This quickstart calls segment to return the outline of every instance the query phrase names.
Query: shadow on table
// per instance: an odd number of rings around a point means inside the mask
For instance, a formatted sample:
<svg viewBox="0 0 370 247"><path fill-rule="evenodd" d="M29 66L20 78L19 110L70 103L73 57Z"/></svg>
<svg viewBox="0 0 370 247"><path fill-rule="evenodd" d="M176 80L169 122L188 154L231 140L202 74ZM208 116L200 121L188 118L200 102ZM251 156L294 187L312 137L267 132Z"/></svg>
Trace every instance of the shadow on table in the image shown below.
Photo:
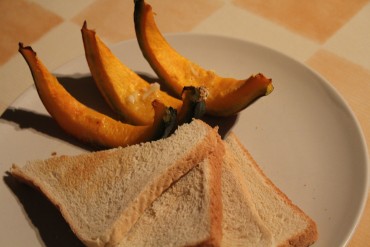
<svg viewBox="0 0 370 247"><path fill-rule="evenodd" d="M30 129L39 133L70 143L75 146L91 151L98 150L98 148L92 147L80 142L71 136L66 134L57 124L50 116L31 111L26 109L9 107L3 114L0 119L6 120L15 126L20 129Z"/></svg>

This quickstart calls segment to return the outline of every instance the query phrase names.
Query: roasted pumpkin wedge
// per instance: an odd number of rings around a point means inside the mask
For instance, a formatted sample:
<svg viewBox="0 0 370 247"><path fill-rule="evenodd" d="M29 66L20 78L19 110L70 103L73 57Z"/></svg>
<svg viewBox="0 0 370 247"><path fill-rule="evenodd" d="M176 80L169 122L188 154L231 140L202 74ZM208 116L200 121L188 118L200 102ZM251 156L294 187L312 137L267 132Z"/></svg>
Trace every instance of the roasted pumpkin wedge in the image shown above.
<svg viewBox="0 0 370 247"><path fill-rule="evenodd" d="M153 107L155 112L154 121L152 124L145 126L135 126L123 123L98 112L84 105L78 101L64 89L55 76L53 76L38 58L36 54L31 47L24 47L21 42L19 45L19 51L26 61L31 71L38 94L45 107L50 114L60 126L64 130L71 135L85 142L104 147L114 147L130 145L159 138L165 131L166 124L171 125L176 119L175 111L171 110L158 101L153 101Z"/></svg>
<svg viewBox="0 0 370 247"><path fill-rule="evenodd" d="M156 73L177 95L181 95L182 89L187 86L203 86L207 88L209 93L206 103L206 112L211 115L218 116L230 116L242 110L261 96L267 95L273 91L273 87L271 79L266 78L263 74L252 75L248 79L242 80L231 78L224 78L216 74L212 71L205 69L195 63L184 57L171 47L159 30L154 19L152 7L143 0L135 0L134 18L136 35L141 51L148 62Z"/></svg>
<svg viewBox="0 0 370 247"><path fill-rule="evenodd" d="M93 78L98 88L110 107L122 117L124 121L136 125L148 125L153 123L154 111L151 102L156 99L160 99L161 102L178 110L182 107L182 101L171 96L160 90L160 85L157 83L149 83L143 79L119 60L103 42L93 30L88 30L86 20L81 30L85 51L86 58Z"/></svg>

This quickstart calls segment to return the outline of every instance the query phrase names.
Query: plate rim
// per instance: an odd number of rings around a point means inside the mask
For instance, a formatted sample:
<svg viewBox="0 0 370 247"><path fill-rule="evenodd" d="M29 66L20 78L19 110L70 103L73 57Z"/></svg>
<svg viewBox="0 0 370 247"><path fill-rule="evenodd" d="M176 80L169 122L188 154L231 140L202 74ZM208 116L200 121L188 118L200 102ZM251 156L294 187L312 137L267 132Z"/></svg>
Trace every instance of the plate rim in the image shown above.
<svg viewBox="0 0 370 247"><path fill-rule="evenodd" d="M215 34L207 34L194 32L190 33L181 32L177 33L164 33L164 37L169 39L170 44L172 38L191 37L197 37L228 40L232 42L239 42L271 52L288 60L302 67L319 79L320 83L324 83L325 88L330 90L330 92L340 101L341 105L349 115L356 128L356 132L358 132L359 139L362 150L364 161L364 165L363 163L365 177L363 190L361 194L361 203L354 219L354 223L344 240L343 245L347 245L353 236L359 224L364 212L369 194L369 175L368 177L370 162L370 156L368 152L368 145L363 130L357 117L347 101L343 96L325 77L315 70L297 59L271 47L245 39L238 38L225 35ZM4 111L22 99L31 89L35 87L33 83L17 94L19 95L0 113L0 115L3 115ZM132 42L137 43L135 37L130 39L124 40L107 46L113 50L117 49L121 46ZM52 72L55 76L55 71L59 70L70 63L76 60L84 57L84 53L83 53L67 61L53 69Z"/></svg>

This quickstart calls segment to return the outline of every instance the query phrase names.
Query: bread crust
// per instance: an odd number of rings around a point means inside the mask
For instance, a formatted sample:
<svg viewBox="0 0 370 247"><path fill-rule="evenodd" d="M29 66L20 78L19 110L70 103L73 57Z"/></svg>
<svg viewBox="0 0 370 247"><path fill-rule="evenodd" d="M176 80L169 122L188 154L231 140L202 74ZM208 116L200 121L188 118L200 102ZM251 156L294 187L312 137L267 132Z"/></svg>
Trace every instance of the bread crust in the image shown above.
<svg viewBox="0 0 370 247"><path fill-rule="evenodd" d="M220 150L220 145L221 139L217 132L217 129L213 129L201 121L193 120L205 126L202 126L208 130L199 142L193 146L191 150L179 160L173 163L160 177L153 181L132 201L115 221L112 226L99 236L94 238L81 232L71 216L68 211L68 206L63 205L59 202L58 197L49 192L48 188L40 181L27 175L22 169L15 165L12 166L11 173L14 177L23 182L34 187L43 193L60 212L69 225L71 229L82 242L88 246L108 246L106 247L118 245L123 237L144 211L158 196L174 182L180 178L191 169L206 158L212 157L213 153ZM215 228L212 235L217 240L219 230ZM105 155L105 153L98 152L91 155ZM215 212L212 217L214 217L218 220L218 216Z"/></svg>
<svg viewBox="0 0 370 247"><path fill-rule="evenodd" d="M18 180L36 189L42 193L60 212L63 217L70 227L72 231L82 242L86 243L85 240L85 236L81 236L81 235L73 224L71 224L72 220L71 216L68 212L63 206L59 204L58 199L52 194L44 187L32 178L25 173L23 172L21 168L14 164L13 163L11 170L11 174ZM89 245L92 246L94 245Z"/></svg>
<svg viewBox="0 0 370 247"><path fill-rule="evenodd" d="M195 146L190 153L181 160L176 162L178 164L167 172L171 176L167 176L153 183L153 186L142 194L134 201L130 211L121 216L121 218L117 220L115 224L112 228L112 233L108 243L111 243L107 247L118 245L122 238L129 230L128 225L132 226L148 206L158 197L162 194L162 192L179 179L186 173L203 160L208 157L212 157L213 153L219 148L218 141L220 138L216 130L213 128L203 140ZM139 207L145 203L147 207ZM128 215L128 220L126 217Z"/></svg>
<svg viewBox="0 0 370 247"><path fill-rule="evenodd" d="M58 209L78 238L88 246L113 246L118 245L123 237L150 204L175 182L180 179L195 166L205 159L209 160L211 168L210 193L210 208L209 215L211 224L210 232L208 238L201 242L192 244L191 246L220 246L222 238L222 185L221 181L222 171L222 165L225 153L225 147L223 142L217 132L217 129L212 129L208 126L210 129L202 140L198 143L184 156L164 172L166 174L153 181L127 206L127 210L122 212L120 216L107 231L96 238L92 238L81 233L73 222L73 219L68 211L68 207L61 205L57 197L48 190L39 179L31 177L19 167L14 164L11 169L11 174L19 180L41 191ZM318 233L316 223L297 206L269 179L234 133L230 133L230 138L233 138L240 149L247 158L255 171L260 174L263 181L268 186L297 214L307 222L307 227L281 243L277 243L277 246L308 246L314 243L318 238ZM93 154L97 156L107 154Z"/></svg>
<svg viewBox="0 0 370 247"><path fill-rule="evenodd" d="M222 169L223 158L225 153L225 147L223 142L220 137L217 141L217 147L215 152L211 153L208 158L212 167L211 172L211 177L210 202L210 218L211 226L210 235L209 239L203 242L196 245L197 246L212 246L216 247L221 245L222 233L222 217L223 219L222 210L223 205L222 200L222 185L221 181Z"/></svg>
<svg viewBox="0 0 370 247"><path fill-rule="evenodd" d="M241 149L251 162L252 165L257 172L262 176L264 180L283 200L287 204L298 214L300 215L300 217L305 219L308 225L303 231L296 234L282 243L278 243L278 247L290 247L297 246L295 247L309 246L316 242L318 238L318 232L316 223L305 213L287 197L287 195L283 192L274 184L270 178L268 178L261 168L257 163L250 153L244 146L238 138L233 132L229 132L229 137L234 139L237 143Z"/></svg>

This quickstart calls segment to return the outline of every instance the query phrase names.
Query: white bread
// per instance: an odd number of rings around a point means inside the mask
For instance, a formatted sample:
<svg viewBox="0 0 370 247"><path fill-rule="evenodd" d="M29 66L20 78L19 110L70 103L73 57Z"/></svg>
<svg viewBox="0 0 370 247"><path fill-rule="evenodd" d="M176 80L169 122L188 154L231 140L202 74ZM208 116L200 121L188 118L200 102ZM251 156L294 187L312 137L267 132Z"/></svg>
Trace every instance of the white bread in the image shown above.
<svg viewBox="0 0 370 247"><path fill-rule="evenodd" d="M234 157L241 172L241 176L248 188L251 197L251 201L253 202L261 220L272 234L274 239L275 246L308 246L314 243L318 237L317 227L314 221L299 208L291 202L289 198L275 186L271 180L267 177L238 139L235 134L231 133L225 138L226 148L226 152L225 156L230 156Z"/></svg>
<svg viewBox="0 0 370 247"><path fill-rule="evenodd" d="M120 247L131 246L219 246L229 247L234 246L245 246L264 247L273 246L273 237L271 233L261 220L242 177L238 166L232 155L224 156L224 147L223 142L218 151L193 169L186 175L176 182L147 208L121 242ZM222 243L220 240L222 235Z"/></svg>
<svg viewBox="0 0 370 247"><path fill-rule="evenodd" d="M159 246L163 247L170 246L219 246L222 232L221 228L222 212L220 176L221 178L221 163L211 159L206 159L194 168L186 175L175 183L149 206L144 213L138 220L125 237L119 246L121 247L130 246ZM222 159L218 158L219 162Z"/></svg>
<svg viewBox="0 0 370 247"><path fill-rule="evenodd" d="M46 196L60 211L78 238L87 246L114 246L118 244L148 206L165 190L175 181L185 174L196 165L208 157L219 148L220 138L216 130L198 120L194 120L189 124L184 124L172 135L168 138L143 144L74 156L68 156L54 157L47 160L29 162L23 167L13 165L11 172L13 176L41 190Z"/></svg>
<svg viewBox="0 0 370 247"><path fill-rule="evenodd" d="M232 154L226 145L226 155L224 156L222 170L222 201L223 205L222 238L222 242L221 246L226 247L250 246L257 247L263 247L274 246L274 240L271 232L259 216L259 215L254 204L255 197L254 199L249 192L241 171Z"/></svg>

